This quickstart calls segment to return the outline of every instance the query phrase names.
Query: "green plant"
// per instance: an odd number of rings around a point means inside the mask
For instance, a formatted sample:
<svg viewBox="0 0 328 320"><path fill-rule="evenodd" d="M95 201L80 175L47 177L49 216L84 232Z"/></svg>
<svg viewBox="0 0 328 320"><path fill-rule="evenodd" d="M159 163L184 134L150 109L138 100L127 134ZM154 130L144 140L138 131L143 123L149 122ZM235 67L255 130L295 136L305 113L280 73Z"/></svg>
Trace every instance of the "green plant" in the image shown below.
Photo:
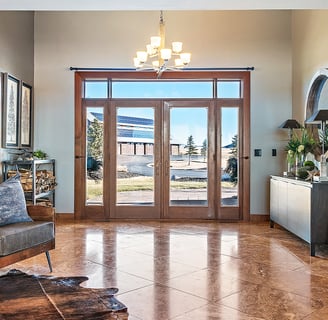
<svg viewBox="0 0 328 320"><path fill-rule="evenodd" d="M40 159L45 159L47 158L47 154L43 151L39 149L35 151L34 150L33 155L34 157Z"/></svg>
<svg viewBox="0 0 328 320"><path fill-rule="evenodd" d="M328 127L325 127L325 131L321 130L320 134L319 132L320 146L321 150L324 149L322 150L326 151L328 147ZM323 147L322 149L322 145L323 143Z"/></svg>
<svg viewBox="0 0 328 320"><path fill-rule="evenodd" d="M303 166L309 170L310 171L315 169L315 165L313 161L308 161L310 160L304 162Z"/></svg>
<svg viewBox="0 0 328 320"><path fill-rule="evenodd" d="M295 162L296 156L301 155L305 155L310 152L314 154L316 147L317 149L318 144L311 133L305 128L301 128L301 134L298 134L294 131L292 136L287 145L285 149L287 152L287 160L290 164L291 163Z"/></svg>

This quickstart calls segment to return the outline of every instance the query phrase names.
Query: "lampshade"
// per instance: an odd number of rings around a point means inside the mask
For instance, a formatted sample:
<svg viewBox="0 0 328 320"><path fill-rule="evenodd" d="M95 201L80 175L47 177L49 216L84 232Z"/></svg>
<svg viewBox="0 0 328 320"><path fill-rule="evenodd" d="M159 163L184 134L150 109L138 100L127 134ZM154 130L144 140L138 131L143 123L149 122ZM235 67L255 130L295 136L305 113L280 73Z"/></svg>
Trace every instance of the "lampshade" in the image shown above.
<svg viewBox="0 0 328 320"><path fill-rule="evenodd" d="M147 60L147 52L145 51L138 51L137 53L137 57L140 63L142 64L146 62Z"/></svg>
<svg viewBox="0 0 328 320"><path fill-rule="evenodd" d="M328 120L328 109L322 109L318 110L309 117L305 122L306 123L310 124L312 123L326 121Z"/></svg>
<svg viewBox="0 0 328 320"><path fill-rule="evenodd" d="M178 53L182 52L182 44L183 46L182 42L172 42L172 50L174 53Z"/></svg>
<svg viewBox="0 0 328 320"><path fill-rule="evenodd" d="M161 57L163 60L167 60L171 59L172 53L172 51L173 50L164 48L160 50L161 56Z"/></svg>
<svg viewBox="0 0 328 320"><path fill-rule="evenodd" d="M152 36L151 39L151 46L155 48L159 48L161 44L161 37L159 36Z"/></svg>
<svg viewBox="0 0 328 320"><path fill-rule="evenodd" d="M301 125L294 119L289 119L287 120L280 125L279 128L293 129L297 129L301 128Z"/></svg>

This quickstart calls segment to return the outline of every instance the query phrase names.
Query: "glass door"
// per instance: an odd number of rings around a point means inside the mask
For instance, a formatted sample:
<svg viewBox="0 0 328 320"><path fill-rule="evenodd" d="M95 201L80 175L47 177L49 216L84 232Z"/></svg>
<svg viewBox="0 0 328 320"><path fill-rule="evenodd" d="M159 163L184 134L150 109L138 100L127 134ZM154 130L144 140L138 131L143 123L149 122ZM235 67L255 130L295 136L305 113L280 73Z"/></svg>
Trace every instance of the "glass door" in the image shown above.
<svg viewBox="0 0 328 320"><path fill-rule="evenodd" d="M217 149L219 156L217 160L217 182L218 210L218 218L222 220L239 220L242 215L241 211L242 203L242 191L241 193L243 167L242 163L243 139L243 133L241 123L241 110L242 110L240 101L229 100L225 101L220 101L221 105L218 106L217 119L218 126L217 137Z"/></svg>
<svg viewBox="0 0 328 320"><path fill-rule="evenodd" d="M110 201L108 190L106 187L106 178L108 166L107 160L109 156L108 141L106 137L108 134L109 125L108 121L109 117L107 100L89 100L85 99L81 105L80 118L75 121L75 172L79 174L74 174L75 184L75 209L81 218L101 219L105 219L109 217L109 211L105 210L106 202Z"/></svg>
<svg viewBox="0 0 328 320"><path fill-rule="evenodd" d="M164 201L164 217L169 218L194 218L198 219L214 218L214 199L213 195L214 179L213 151L214 141L214 128L213 103L209 101L177 101L173 102L165 102L164 138L165 137L164 147L165 152L164 171L165 200Z"/></svg>
<svg viewBox="0 0 328 320"><path fill-rule="evenodd" d="M111 212L115 212L115 217L120 218L159 218L160 214L160 172L161 174L160 161L161 139L159 119L160 117L159 106L159 102L143 101L116 101L112 103L112 110L115 115L112 120L112 127L111 136L115 137L112 149L115 155L111 159L111 166L112 182L111 191L114 196L115 201L111 205L112 209Z"/></svg>

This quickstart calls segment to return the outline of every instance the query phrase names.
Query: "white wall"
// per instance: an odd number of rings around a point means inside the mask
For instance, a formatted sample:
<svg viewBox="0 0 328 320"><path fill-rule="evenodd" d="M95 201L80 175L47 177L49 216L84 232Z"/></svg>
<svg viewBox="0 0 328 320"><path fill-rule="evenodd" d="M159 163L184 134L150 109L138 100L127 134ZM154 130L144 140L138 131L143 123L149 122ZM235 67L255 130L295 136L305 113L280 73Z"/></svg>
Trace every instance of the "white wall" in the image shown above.
<svg viewBox="0 0 328 320"><path fill-rule="evenodd" d="M306 11L294 11L292 15L292 32L293 72L293 114L296 119L303 123L305 119L305 111L308 91L311 85L313 78L320 69L324 68L328 68L328 36L327 32L328 28L328 10L310 10Z"/></svg>
<svg viewBox="0 0 328 320"><path fill-rule="evenodd" d="M251 214L268 213L269 196L268 189L268 174L279 174L283 169L283 149L287 135L276 128L285 120L291 117L291 24L291 11L236 11L216 12L204 11L176 12L165 12L167 42L173 41L172 36L184 42L185 50L192 52L192 63L189 67L228 67L255 66L251 77ZM133 67L132 59L136 50L144 47L151 35L157 34L159 12L36 12L35 17L35 98L36 117L35 122L35 146L44 150L52 157L57 159L57 173L58 185L56 197L57 212L72 214L74 202L73 186L74 176L74 73L68 70L69 66L88 67ZM263 153L262 158L253 158L253 148L261 148ZM271 148L278 148L278 157L271 157Z"/></svg>
<svg viewBox="0 0 328 320"><path fill-rule="evenodd" d="M34 75L34 14L31 12L0 12L0 72L8 73L32 85L33 85ZM0 145L0 162L4 160L8 160L10 156L6 150L1 148L1 143ZM1 117L2 113L0 111L0 129L2 121ZM2 130L0 130L0 142L2 135ZM0 102L0 110L2 111L2 107ZM1 89L0 91L0 100L1 102ZM0 169L0 175L1 173L1 167Z"/></svg>

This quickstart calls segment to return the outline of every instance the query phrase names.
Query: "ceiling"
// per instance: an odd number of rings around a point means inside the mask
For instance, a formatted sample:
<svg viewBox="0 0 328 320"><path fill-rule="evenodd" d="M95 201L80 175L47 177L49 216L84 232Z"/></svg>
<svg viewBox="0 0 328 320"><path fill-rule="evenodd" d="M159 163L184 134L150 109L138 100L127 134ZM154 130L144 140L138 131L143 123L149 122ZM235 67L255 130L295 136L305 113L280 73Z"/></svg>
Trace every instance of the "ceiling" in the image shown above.
<svg viewBox="0 0 328 320"><path fill-rule="evenodd" d="M65 10L81 11L84 10L256 10L279 9L328 9L328 0L179 0L92 0L0 0L0 10L30 10L34 11L51 10L56 10L60 11Z"/></svg>

